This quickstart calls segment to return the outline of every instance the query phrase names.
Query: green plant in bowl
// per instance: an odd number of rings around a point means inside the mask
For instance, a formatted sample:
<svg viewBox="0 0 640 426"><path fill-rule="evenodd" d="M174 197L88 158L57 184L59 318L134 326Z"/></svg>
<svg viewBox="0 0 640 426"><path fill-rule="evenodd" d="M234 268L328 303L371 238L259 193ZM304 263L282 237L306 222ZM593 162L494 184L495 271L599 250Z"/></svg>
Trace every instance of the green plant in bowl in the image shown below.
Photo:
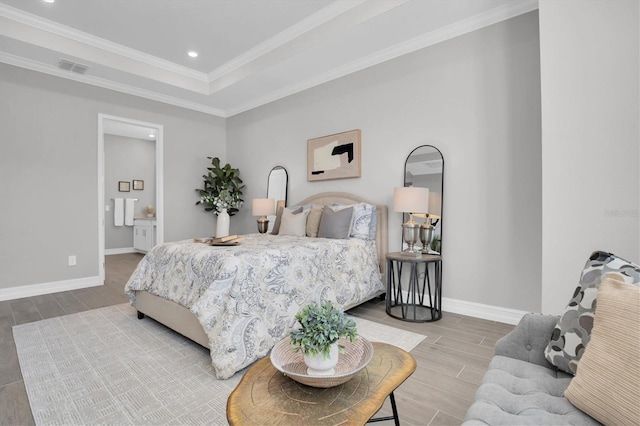
<svg viewBox="0 0 640 426"><path fill-rule="evenodd" d="M306 355L314 356L320 354L325 358L329 358L332 345L337 343L340 338L348 338L352 343L356 341L357 333L357 328L354 320L346 316L343 311L339 310L330 301L326 301L320 304L312 303L304 307L295 317L301 326L290 331L291 344L296 345L295 351L301 351ZM344 350L343 345L338 345L340 351Z"/></svg>

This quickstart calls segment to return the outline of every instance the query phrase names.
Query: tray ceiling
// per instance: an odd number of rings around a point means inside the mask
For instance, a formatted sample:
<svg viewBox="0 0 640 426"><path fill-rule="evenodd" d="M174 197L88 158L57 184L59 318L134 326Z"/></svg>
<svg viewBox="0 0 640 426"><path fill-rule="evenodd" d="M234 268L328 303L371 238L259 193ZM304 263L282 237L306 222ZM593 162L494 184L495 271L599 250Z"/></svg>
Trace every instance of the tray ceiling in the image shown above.
<svg viewBox="0 0 640 426"><path fill-rule="evenodd" d="M538 8L537 0L340 0L336 1L324 0L128 0L56 0L52 3L39 0L0 0L0 62L6 63L223 117L228 117L399 56ZM193 59L186 54L191 49L200 55ZM83 65L90 67L83 73L77 72ZM60 59L68 61L59 67Z"/></svg>

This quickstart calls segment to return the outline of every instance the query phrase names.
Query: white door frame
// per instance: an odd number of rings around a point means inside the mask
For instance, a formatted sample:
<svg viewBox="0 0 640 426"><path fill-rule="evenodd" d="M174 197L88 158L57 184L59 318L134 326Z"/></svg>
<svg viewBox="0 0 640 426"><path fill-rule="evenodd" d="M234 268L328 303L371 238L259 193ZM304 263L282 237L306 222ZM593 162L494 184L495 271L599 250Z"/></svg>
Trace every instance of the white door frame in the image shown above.
<svg viewBox="0 0 640 426"><path fill-rule="evenodd" d="M163 127L162 125L99 113L98 116L98 145L97 149L98 185L98 247L99 279L100 285L104 284L105 278L105 187L104 179L105 169L104 136L104 120L110 120L115 121L152 128L156 130L155 152L156 172L156 244L164 243L164 224L163 157Z"/></svg>

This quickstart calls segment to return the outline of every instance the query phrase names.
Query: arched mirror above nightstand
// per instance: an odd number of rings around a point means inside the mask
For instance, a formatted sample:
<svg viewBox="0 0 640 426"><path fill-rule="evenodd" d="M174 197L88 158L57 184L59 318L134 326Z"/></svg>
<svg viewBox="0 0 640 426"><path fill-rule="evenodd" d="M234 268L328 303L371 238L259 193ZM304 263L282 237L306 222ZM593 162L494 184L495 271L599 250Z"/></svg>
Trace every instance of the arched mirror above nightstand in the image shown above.
<svg viewBox="0 0 640 426"><path fill-rule="evenodd" d="M268 176L267 191L267 198L276 200L277 206L286 206L288 193L288 174L286 169L282 166L275 166L270 172ZM269 224L268 232L271 232L274 224L276 215L268 216Z"/></svg>
<svg viewBox="0 0 640 426"><path fill-rule="evenodd" d="M415 322L426 322L437 321L442 318L442 258L441 253L444 161L441 152L431 145L424 145L416 148L409 154L405 162L404 175L404 188L399 188L398 195L394 191L394 210L399 211L416 211L425 213L404 213L403 235L403 252L387 253L387 293L385 310L388 315L401 320ZM419 250L415 250L414 244L416 240L415 229L419 226L420 239L418 243ZM404 235L406 229L408 236Z"/></svg>
<svg viewBox="0 0 640 426"><path fill-rule="evenodd" d="M442 247L442 212L443 190L444 160L440 151L432 145L423 145L414 149L408 156L405 162L404 175L404 186L420 187L429 189L429 202L427 214L413 214L414 219L421 223L420 236L423 254L440 254ZM409 215L405 214L404 221L408 219Z"/></svg>

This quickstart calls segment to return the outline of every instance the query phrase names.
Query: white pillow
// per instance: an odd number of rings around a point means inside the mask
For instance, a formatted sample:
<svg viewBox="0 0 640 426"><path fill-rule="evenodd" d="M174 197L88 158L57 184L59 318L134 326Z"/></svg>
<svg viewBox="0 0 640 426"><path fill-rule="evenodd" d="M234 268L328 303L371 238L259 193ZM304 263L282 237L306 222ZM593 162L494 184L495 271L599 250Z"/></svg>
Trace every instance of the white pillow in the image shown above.
<svg viewBox="0 0 640 426"><path fill-rule="evenodd" d="M279 231L279 235L306 236L306 223L307 217L310 211L303 212L296 214L291 213L288 209L284 209L282 215L280 227Z"/></svg>

